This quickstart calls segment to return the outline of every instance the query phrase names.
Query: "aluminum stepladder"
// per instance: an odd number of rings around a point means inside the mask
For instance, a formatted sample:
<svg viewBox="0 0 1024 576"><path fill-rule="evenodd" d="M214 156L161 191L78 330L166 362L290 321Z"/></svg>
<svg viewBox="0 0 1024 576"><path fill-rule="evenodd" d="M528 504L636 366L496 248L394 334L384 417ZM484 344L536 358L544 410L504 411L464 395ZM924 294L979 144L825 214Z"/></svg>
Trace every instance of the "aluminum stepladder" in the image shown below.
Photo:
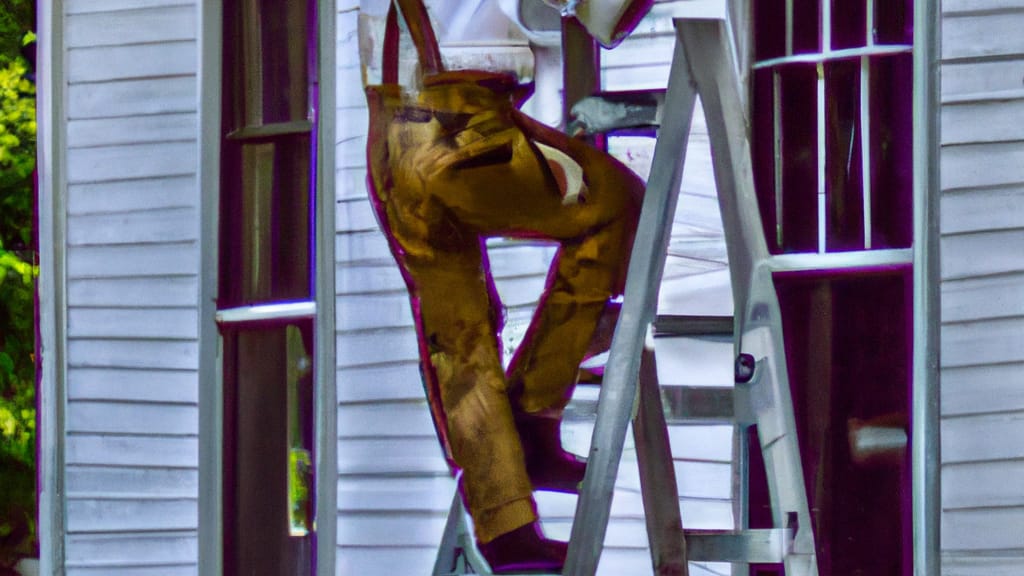
<svg viewBox="0 0 1024 576"><path fill-rule="evenodd" d="M623 306L604 373L585 479L578 501L564 575L591 576L596 572L609 519L613 491L628 424L632 419L654 574L670 576L688 574L687 561L731 562L741 568L750 563L783 563L787 576L817 576L815 549L804 488L791 399L786 380L778 303L765 262L768 257L754 191L745 112L727 24L722 20L675 19L676 44L653 162L631 260ZM768 481L774 528L746 530L745 489L739 488L738 531L684 531L651 339L659 287L666 258L694 109L699 94L707 120L720 207L726 234L734 298L738 382L733 392L733 415L738 431L756 424ZM488 573L467 532L465 512L455 496L433 575ZM746 448L739 444L740 477L745 476Z"/></svg>

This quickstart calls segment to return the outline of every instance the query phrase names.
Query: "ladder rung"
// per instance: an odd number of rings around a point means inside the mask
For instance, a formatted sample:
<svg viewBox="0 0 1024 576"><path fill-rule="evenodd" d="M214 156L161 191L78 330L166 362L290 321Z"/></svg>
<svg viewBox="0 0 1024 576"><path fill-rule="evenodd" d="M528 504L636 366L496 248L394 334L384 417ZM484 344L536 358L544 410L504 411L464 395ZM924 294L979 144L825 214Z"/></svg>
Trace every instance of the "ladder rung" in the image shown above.
<svg viewBox="0 0 1024 576"><path fill-rule="evenodd" d="M691 336L732 336L734 332L734 316L704 316L682 315L658 315L654 323L654 337Z"/></svg>
<svg viewBox="0 0 1024 576"><path fill-rule="evenodd" d="M696 421L733 421L735 417L733 387L700 387L661 385L663 401L666 405L665 416L668 424L694 423Z"/></svg>
<svg viewBox="0 0 1024 576"><path fill-rule="evenodd" d="M783 528L775 529L755 529L740 531L684 530L686 541L688 561L752 563L782 563L791 539L791 530Z"/></svg>

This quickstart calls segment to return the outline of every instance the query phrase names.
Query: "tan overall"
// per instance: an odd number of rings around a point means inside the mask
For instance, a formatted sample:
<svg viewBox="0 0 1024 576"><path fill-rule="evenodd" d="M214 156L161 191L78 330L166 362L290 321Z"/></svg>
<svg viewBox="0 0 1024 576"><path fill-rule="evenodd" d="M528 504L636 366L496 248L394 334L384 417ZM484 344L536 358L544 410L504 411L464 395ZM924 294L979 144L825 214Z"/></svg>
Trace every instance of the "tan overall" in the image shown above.
<svg viewBox="0 0 1024 576"><path fill-rule="evenodd" d="M370 116L368 147L371 199L408 286L419 339L423 375L435 422L450 459L462 470L462 492L481 544L537 519L514 412L561 414L576 382L580 365L607 301L621 292L638 216L643 183L637 176L605 153L526 117L516 108L521 91L512 76L476 71L444 71L420 0L399 0L420 54L423 85L416 91L398 85L396 72L397 26L392 5L386 37L384 84L367 87ZM490 236L548 239L560 244L540 306L507 374L503 372L498 341L502 314L486 260L483 241ZM564 153L583 169L585 189L578 198L566 198L537 143ZM413 24L414 14L427 30Z"/></svg>

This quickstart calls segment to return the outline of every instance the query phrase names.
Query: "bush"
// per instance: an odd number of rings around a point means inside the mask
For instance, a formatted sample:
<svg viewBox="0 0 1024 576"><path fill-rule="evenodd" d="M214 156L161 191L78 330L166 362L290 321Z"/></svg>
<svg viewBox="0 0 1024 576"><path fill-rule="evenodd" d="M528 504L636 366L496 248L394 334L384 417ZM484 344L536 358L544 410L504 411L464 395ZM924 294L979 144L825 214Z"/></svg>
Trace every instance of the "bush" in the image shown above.
<svg viewBox="0 0 1024 576"><path fill-rule="evenodd" d="M0 59L0 345L0 495L0 574L19 559L36 553L35 440L36 427L35 382L34 280L38 272L32 247L33 197L33 173L35 165L35 88L29 79L26 61L19 59Z"/></svg>

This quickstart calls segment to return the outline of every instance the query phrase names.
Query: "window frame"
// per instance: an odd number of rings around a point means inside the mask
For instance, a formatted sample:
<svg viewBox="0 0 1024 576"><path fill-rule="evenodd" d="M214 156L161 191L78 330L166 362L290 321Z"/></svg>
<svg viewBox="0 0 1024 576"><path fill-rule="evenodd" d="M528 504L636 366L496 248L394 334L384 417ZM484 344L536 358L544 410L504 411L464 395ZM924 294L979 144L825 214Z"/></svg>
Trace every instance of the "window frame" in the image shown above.
<svg viewBox="0 0 1024 576"><path fill-rule="evenodd" d="M270 321L314 314L314 441L316 547L314 574L334 574L336 549L337 452L335 338L334 240L335 134L336 7L334 0L309 0L316 8L318 121L311 144L316 162L315 201L310 225L316 230L311 247L311 266L316 271L312 301L287 304L241 306L227 310L217 308L218 295L221 183L223 6L223 2L204 2L199 9L199 42L200 65L199 88L200 163L197 177L201 193L201 218L200 249L202 261L200 282L199 435L199 506L198 565L200 574L223 574L224 562L223 533L224 496L222 482L224 474L224 404L222 362L224 345L217 317L230 322Z"/></svg>

